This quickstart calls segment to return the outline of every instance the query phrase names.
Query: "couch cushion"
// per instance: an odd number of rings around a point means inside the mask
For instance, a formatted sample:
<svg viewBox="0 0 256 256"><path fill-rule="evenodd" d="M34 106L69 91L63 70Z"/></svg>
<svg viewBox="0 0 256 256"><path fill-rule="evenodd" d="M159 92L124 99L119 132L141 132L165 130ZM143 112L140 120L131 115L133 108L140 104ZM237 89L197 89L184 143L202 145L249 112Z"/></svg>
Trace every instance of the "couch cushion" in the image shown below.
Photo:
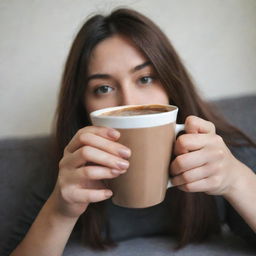
<svg viewBox="0 0 256 256"><path fill-rule="evenodd" d="M53 172L53 162L50 149L50 139L49 135L44 137L28 138L16 138L4 139L0 141L0 158L1 182L0 193L1 197L0 202L2 206L0 213L0 247L4 240L9 234L16 221L20 216L23 211L23 207L28 196L32 191L34 186L50 186L47 188L38 189L45 191L50 191L50 189L53 185L51 182L47 183L46 182L42 183L37 181L44 179ZM49 181L53 180L49 176Z"/></svg>
<svg viewBox="0 0 256 256"><path fill-rule="evenodd" d="M239 238L234 236L230 234L225 234L221 237L216 237L210 241L205 243L199 244L191 244L179 250L178 251L174 249L175 245L175 241L167 237L162 236L154 237L145 237L127 240L122 242L118 243L117 247L108 251L101 252L93 251L87 248L82 247L78 242L74 241L70 241L65 249L63 256L96 256L100 255L109 256L135 256L133 255L145 256L205 256L251 256L255 255L255 251L253 248L249 248L245 241L244 241Z"/></svg>
<svg viewBox="0 0 256 256"><path fill-rule="evenodd" d="M217 107L218 111L218 113L222 114L227 120L228 121L239 128L243 131L248 135L256 140L256 131L255 127L256 117L256 95L248 95L250 96L236 97L225 99L217 100L213 101L213 104Z"/></svg>

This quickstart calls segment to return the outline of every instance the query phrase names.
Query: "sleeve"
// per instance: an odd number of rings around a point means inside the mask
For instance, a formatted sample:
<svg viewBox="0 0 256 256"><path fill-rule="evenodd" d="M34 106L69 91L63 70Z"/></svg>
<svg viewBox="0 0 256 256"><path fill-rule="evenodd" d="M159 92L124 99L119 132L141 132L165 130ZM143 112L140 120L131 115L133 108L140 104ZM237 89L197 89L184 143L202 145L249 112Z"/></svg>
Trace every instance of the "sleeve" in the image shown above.
<svg viewBox="0 0 256 256"><path fill-rule="evenodd" d="M243 219L226 200L226 222L229 226L232 232L237 235L244 239L255 247L256 247L256 234ZM256 173L256 148L250 147L239 147L235 148L232 148L231 150L234 156L249 167Z"/></svg>
<svg viewBox="0 0 256 256"><path fill-rule="evenodd" d="M27 191L26 196L25 202L21 211L20 210L21 214L18 214L13 226L11 228L11 232L5 240L1 249L0 255L5 256L9 255L17 246L22 240L25 236L40 210L48 198L53 188L53 184L48 180L47 181L48 176L41 175L37 176L35 175L34 179L31 180L31 188Z"/></svg>

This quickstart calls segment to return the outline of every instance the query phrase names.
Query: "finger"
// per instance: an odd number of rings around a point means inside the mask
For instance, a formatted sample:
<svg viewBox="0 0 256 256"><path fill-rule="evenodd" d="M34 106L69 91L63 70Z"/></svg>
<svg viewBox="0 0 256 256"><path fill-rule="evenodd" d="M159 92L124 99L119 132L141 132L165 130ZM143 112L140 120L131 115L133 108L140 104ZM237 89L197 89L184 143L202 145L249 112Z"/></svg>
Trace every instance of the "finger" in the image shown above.
<svg viewBox="0 0 256 256"><path fill-rule="evenodd" d="M80 136L82 144L85 145L94 147L114 155L119 156L123 158L129 158L131 154L131 150L123 145L119 143L111 141L111 140L103 138L103 137L90 133L86 133Z"/></svg>
<svg viewBox="0 0 256 256"><path fill-rule="evenodd" d="M181 174L182 173L191 169L197 168L206 164L207 163L210 156L207 150L202 149L202 150L195 151L181 155L177 156L172 162L170 166L170 173L172 176L176 176Z"/></svg>
<svg viewBox="0 0 256 256"><path fill-rule="evenodd" d="M177 187L181 190L185 192L205 192L209 190L209 180L210 179L206 178L204 179L203 179L190 183L179 186Z"/></svg>
<svg viewBox="0 0 256 256"><path fill-rule="evenodd" d="M61 180L64 182L68 185L73 185L81 187L79 188L94 189L105 189L106 187L104 180L90 180L84 177L84 176L82 173L76 172L80 169L73 171L68 171L65 176L66 177Z"/></svg>
<svg viewBox="0 0 256 256"><path fill-rule="evenodd" d="M105 200L109 198L113 195L113 192L111 190L107 189L101 189L97 190L93 189L84 189L76 188L75 190L74 188L70 199L75 203L82 203L99 202Z"/></svg>
<svg viewBox="0 0 256 256"><path fill-rule="evenodd" d="M192 169L193 170L186 171L181 174L176 176L173 178L171 178L171 182L173 186L178 186L194 182L208 177L212 174L212 170L211 169L208 165L205 165L200 167Z"/></svg>
<svg viewBox="0 0 256 256"><path fill-rule="evenodd" d="M70 168L77 168L81 167L87 163L93 163L114 169L123 170L128 168L129 166L129 162L119 157L118 157L106 152L90 146L84 146L76 151L76 152L65 157L62 163L62 164L67 166Z"/></svg>
<svg viewBox="0 0 256 256"><path fill-rule="evenodd" d="M174 153L175 155L179 155L187 153L191 151L193 151L201 149L207 145L212 138L210 138L214 136L207 134L184 134L180 136L179 136L175 142L174 149Z"/></svg>
<svg viewBox="0 0 256 256"><path fill-rule="evenodd" d="M79 130L71 140L65 149L67 151L71 153L76 151L79 148L84 145L85 145L85 143L88 138L86 135L87 133L91 133L102 137L113 141L117 140L120 136L120 132L112 128L104 127L88 126Z"/></svg>
<svg viewBox="0 0 256 256"><path fill-rule="evenodd" d="M216 130L214 124L211 122L205 120L201 118L194 116L188 116L185 121L185 129L186 133L215 133Z"/></svg>
<svg viewBox="0 0 256 256"><path fill-rule="evenodd" d="M126 172L126 170L121 170L111 169L106 167L100 166L85 166L75 170L75 171L72 176L72 181L70 182L77 183L84 185L88 179L90 181L99 180L112 179L117 177L122 174Z"/></svg>

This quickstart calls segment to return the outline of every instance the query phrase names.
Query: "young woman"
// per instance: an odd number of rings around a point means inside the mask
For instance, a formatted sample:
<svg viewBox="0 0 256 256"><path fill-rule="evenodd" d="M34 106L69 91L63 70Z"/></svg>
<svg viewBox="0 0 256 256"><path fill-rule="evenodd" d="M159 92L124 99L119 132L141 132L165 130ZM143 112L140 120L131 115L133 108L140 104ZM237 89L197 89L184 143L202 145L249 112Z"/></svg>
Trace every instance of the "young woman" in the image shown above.
<svg viewBox="0 0 256 256"><path fill-rule="evenodd" d="M251 203L256 201L256 177L251 166L242 163L235 155L239 150L240 156L247 153L247 158L255 158L255 143L244 134L216 114L216 110L200 98L186 70L174 49L166 37L154 23L144 16L134 11L126 9L118 9L107 16L95 15L84 24L74 41L64 71L57 112L56 133L58 172L55 186L24 238L13 252L11 256L34 255L61 255L72 231L76 224L83 241L92 248L104 249L118 241L140 235L167 234L176 238L180 247L195 241L202 241L212 235L220 232L221 221L226 221L235 232L238 226L240 233L255 241L256 221L256 205ZM113 179L126 172L132 152L117 140L123 135L114 129L92 126L89 117L90 112L102 108L115 106L147 103L173 104L179 107L178 123L185 123L186 133L178 137L174 148L175 158L170 164L170 178L175 187L168 190L165 201L159 205L144 209L130 209L114 206L111 202L112 191L106 188L100 180ZM223 197L227 203L222 208L218 206ZM237 217L236 223L231 221Z"/></svg>

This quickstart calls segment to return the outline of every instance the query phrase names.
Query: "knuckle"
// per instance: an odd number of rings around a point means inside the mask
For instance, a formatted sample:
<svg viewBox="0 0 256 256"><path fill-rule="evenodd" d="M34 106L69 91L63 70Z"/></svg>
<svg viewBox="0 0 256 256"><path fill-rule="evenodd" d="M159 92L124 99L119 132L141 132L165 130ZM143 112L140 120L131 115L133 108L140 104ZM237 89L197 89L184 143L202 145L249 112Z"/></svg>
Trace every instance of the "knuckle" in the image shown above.
<svg viewBox="0 0 256 256"><path fill-rule="evenodd" d="M69 188L65 187L61 189L60 192L61 196L63 200L70 203L71 201L70 191L72 194L72 190Z"/></svg>
<svg viewBox="0 0 256 256"><path fill-rule="evenodd" d="M64 155L68 153L68 144L64 149L63 154L64 152Z"/></svg>
<svg viewBox="0 0 256 256"><path fill-rule="evenodd" d="M80 133L77 138L77 139L80 143L84 143L85 142L86 134L82 133Z"/></svg>
<svg viewBox="0 0 256 256"><path fill-rule="evenodd" d="M77 131L77 135L78 137L82 135L84 133L84 129L82 128Z"/></svg>
<svg viewBox="0 0 256 256"><path fill-rule="evenodd" d="M216 129L214 123L213 123L209 121L207 121L208 124L212 131L213 130L215 133Z"/></svg>
<svg viewBox="0 0 256 256"><path fill-rule="evenodd" d="M90 168L89 168L85 166L86 167L82 167L81 170L82 174L85 179L89 179L90 173Z"/></svg>
<svg viewBox="0 0 256 256"><path fill-rule="evenodd" d="M189 174L186 172L185 172L181 174L184 182L187 183L189 183L191 179Z"/></svg>
<svg viewBox="0 0 256 256"><path fill-rule="evenodd" d="M77 191L78 193L77 189L76 189L73 187L69 189L68 198L66 198L70 201L68 202L77 202L78 200L77 199L78 195Z"/></svg>
<svg viewBox="0 0 256 256"><path fill-rule="evenodd" d="M195 119L198 119L194 116L190 115L191 116L188 116L186 120L186 124L190 126L196 126L197 124L197 120Z"/></svg>
<svg viewBox="0 0 256 256"><path fill-rule="evenodd" d="M225 153L223 149L218 149L216 152L217 156L219 159L223 159L225 155Z"/></svg>
<svg viewBox="0 0 256 256"><path fill-rule="evenodd" d="M82 133L84 134L80 134L78 138L79 142L82 144L88 144L90 141L91 136L90 133Z"/></svg>
<svg viewBox="0 0 256 256"><path fill-rule="evenodd" d="M194 118L194 116L193 115L189 115L186 119L186 122L189 123L193 122Z"/></svg>
<svg viewBox="0 0 256 256"><path fill-rule="evenodd" d="M61 174L59 172L58 179L58 186L61 188L59 189L63 189L65 186L65 180Z"/></svg>
<svg viewBox="0 0 256 256"><path fill-rule="evenodd" d="M84 159L88 159L90 155L90 146L85 146L81 148L81 155Z"/></svg>
<svg viewBox="0 0 256 256"><path fill-rule="evenodd" d="M223 139L220 135L216 135L214 139L216 144L222 144L223 143Z"/></svg>
<svg viewBox="0 0 256 256"><path fill-rule="evenodd" d="M177 156L175 160L176 162L177 167L179 170L183 170L184 161L184 157L182 155L178 155L180 156Z"/></svg>
<svg viewBox="0 0 256 256"><path fill-rule="evenodd" d="M185 191L190 192L191 190L191 186L188 184L184 184L183 187Z"/></svg>
<svg viewBox="0 0 256 256"><path fill-rule="evenodd" d="M87 133L88 133L88 132L90 128L90 126L86 126L86 127L81 128L77 131L76 136L78 137L83 135Z"/></svg>
<svg viewBox="0 0 256 256"><path fill-rule="evenodd" d="M177 140L178 146L183 147L181 148L185 148L187 145L187 140L185 135L180 135L182 136L179 136Z"/></svg>
<svg viewBox="0 0 256 256"><path fill-rule="evenodd" d="M193 143L192 140L191 136L187 134L186 134L179 136L179 137L176 142L175 144L175 148L174 148L176 156L177 155L188 153L188 149L191 143Z"/></svg>
<svg viewBox="0 0 256 256"><path fill-rule="evenodd" d="M64 164L65 166L64 162L64 158L62 158L59 162L58 166L60 170L61 169L64 168Z"/></svg>
<svg viewBox="0 0 256 256"><path fill-rule="evenodd" d="M85 179L85 180L89 181L90 180L95 179L97 178L97 174L93 168L94 167L86 166L82 168L82 172Z"/></svg>

